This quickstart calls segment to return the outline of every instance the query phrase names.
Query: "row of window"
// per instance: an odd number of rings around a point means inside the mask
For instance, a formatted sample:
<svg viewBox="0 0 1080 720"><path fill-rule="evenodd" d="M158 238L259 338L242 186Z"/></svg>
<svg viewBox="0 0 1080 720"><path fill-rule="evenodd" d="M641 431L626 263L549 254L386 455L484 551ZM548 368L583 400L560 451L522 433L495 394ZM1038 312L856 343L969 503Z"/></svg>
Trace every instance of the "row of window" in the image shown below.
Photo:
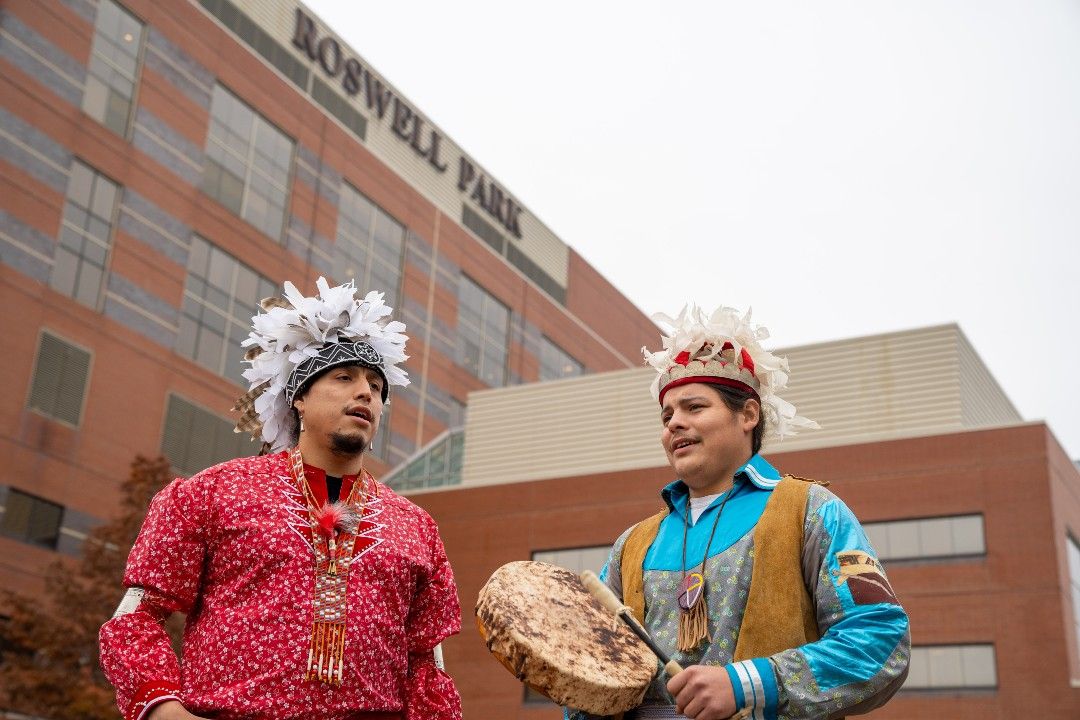
<svg viewBox="0 0 1080 720"><path fill-rule="evenodd" d="M176 351L217 373L243 384L240 341L246 336L251 316L257 312L259 300L277 293L276 284L200 236L192 236ZM112 234L120 193L119 186L77 159L72 164L55 262L50 279L51 287L96 310L99 306L106 276ZM361 288L386 288L387 302L395 306L402 273L405 227L349 185L343 185L335 257L343 277L354 278ZM459 307L456 361L490 386L506 384L510 309L465 275L459 280ZM539 355L541 380L581 375L584 366L544 336Z"/></svg>
<svg viewBox="0 0 1080 720"><path fill-rule="evenodd" d="M228 459L254 454L259 450L247 435L233 433L233 423L176 395L169 394L163 431L161 450L179 472L187 475ZM42 332L28 399L28 407L54 419L78 426L90 375L91 353L48 332ZM376 456L385 458L389 431L377 434L373 450ZM384 410L383 427L389 428L389 406Z"/></svg>
<svg viewBox="0 0 1080 720"><path fill-rule="evenodd" d="M282 235L295 142L222 86L215 85L212 92L202 190L272 238ZM240 381L238 338L242 338L258 300L273 293L277 286L197 236L192 242L177 351L228 378ZM101 302L120 190L117 184L76 159L72 167L56 259L50 282L53 288L95 309ZM341 277L355 279L358 287L384 290L389 305L395 306L402 275L405 228L347 183L342 183L334 261ZM145 27L112 0L100 0L95 30L90 72L84 95L84 111L121 135L127 135ZM463 277L460 282L457 362L488 384L496 387L506 383L510 310L471 280ZM544 380L582 374L582 365L545 337L540 352L540 378Z"/></svg>
<svg viewBox="0 0 1080 720"><path fill-rule="evenodd" d="M878 557L889 561L948 558L954 559L985 554L984 526L982 514L966 515L866 523L862 525ZM579 572L590 569L598 573L606 561L611 546L596 546L535 552L532 559L557 565ZM1080 547L1070 538L1070 567L1074 569L1074 590L1080 604Z"/></svg>
<svg viewBox="0 0 1080 720"><path fill-rule="evenodd" d="M984 524L982 514L965 515L866 523L862 526L880 560L894 561L949 558L956 559L985 554ZM599 572L607 557L609 545L538 552L533 554L533 559L561 566L579 572L589 569ZM1080 619L1080 547L1069 537L1069 558L1073 581L1074 598Z"/></svg>

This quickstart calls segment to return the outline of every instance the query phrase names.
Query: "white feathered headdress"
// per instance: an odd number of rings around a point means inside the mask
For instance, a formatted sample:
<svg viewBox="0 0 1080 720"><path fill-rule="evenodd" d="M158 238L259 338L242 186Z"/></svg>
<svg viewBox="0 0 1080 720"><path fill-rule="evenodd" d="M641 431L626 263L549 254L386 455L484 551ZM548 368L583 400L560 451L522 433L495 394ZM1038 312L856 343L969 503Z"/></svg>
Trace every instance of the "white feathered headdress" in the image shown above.
<svg viewBox="0 0 1080 720"><path fill-rule="evenodd" d="M262 302L263 312L253 317L253 329L241 346L248 348L245 359L251 366L242 373L250 388L233 409L243 413L235 428L237 432L249 432L264 443L264 451L276 452L289 446L293 430L290 409L293 398L306 382L331 367L344 364L360 364L376 370L384 376L383 401L388 400L388 385L407 386L409 381L406 371L396 365L405 360L405 323L390 320L391 308L383 303L383 293L374 291L359 299L353 282L331 288L321 276L316 283L320 294L314 297L304 297L291 282L284 282L284 298L270 298Z"/></svg>
<svg viewBox="0 0 1080 720"><path fill-rule="evenodd" d="M769 337L768 329L751 323L751 311L742 316L734 308L720 307L708 316L694 304L685 307L676 319L661 313L652 316L664 333L662 350L654 353L642 348L646 360L658 373L651 386L653 397L662 403L664 394L670 388L693 382L707 382L736 386L752 391L760 400L765 421L764 441L795 435L799 430L819 428L817 423L797 415L794 406L778 396L788 383L788 361L766 350L761 343Z"/></svg>

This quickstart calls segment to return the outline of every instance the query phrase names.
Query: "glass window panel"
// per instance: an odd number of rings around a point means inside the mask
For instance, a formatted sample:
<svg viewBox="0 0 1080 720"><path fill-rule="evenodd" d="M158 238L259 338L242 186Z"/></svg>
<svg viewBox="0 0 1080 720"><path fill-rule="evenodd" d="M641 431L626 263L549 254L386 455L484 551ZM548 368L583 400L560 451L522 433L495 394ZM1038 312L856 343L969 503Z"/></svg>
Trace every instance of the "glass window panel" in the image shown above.
<svg viewBox="0 0 1080 720"><path fill-rule="evenodd" d="M89 220L89 214L84 206L79 206L75 200L69 199L64 208L64 221L71 226L84 231Z"/></svg>
<svg viewBox="0 0 1080 720"><path fill-rule="evenodd" d="M252 308L257 305L260 298L257 297L257 283L258 277L255 272L248 268L242 266L237 268L235 280L235 291L234 296L237 302L241 303L247 308Z"/></svg>
<svg viewBox="0 0 1080 720"><path fill-rule="evenodd" d="M207 280L212 286L226 291L231 290L234 271L236 263L232 258L222 251L215 247L211 251ZM224 307L223 302L218 305Z"/></svg>
<svg viewBox="0 0 1080 720"><path fill-rule="evenodd" d="M76 255L81 254L82 248L85 241L84 236L78 231L67 226L61 226L59 248L63 248L71 251Z"/></svg>
<svg viewBox="0 0 1080 720"><path fill-rule="evenodd" d="M100 268L104 267L106 255L108 251L106 246L100 243L87 239L83 244L82 249L84 259Z"/></svg>
<svg viewBox="0 0 1080 720"><path fill-rule="evenodd" d="M1080 547L1072 536L1067 536L1066 541L1069 567L1070 573L1074 628L1075 628L1077 646L1080 647Z"/></svg>
<svg viewBox="0 0 1080 720"><path fill-rule="evenodd" d="M97 239L102 242L108 242L110 233L110 225L103 220L93 217L89 217L87 224L87 234Z"/></svg>
<svg viewBox="0 0 1080 720"><path fill-rule="evenodd" d="M67 198L81 208L89 207L91 195L93 188L95 172L81 162L75 160L72 164L68 183Z"/></svg>
<svg viewBox="0 0 1080 720"><path fill-rule="evenodd" d="M4 514L0 518L0 532L12 538L22 540L26 538L27 530L30 524L30 517L33 501L30 496L13 488L8 491L8 497L4 504Z"/></svg>
<svg viewBox="0 0 1080 720"><path fill-rule="evenodd" d="M210 245L206 241L196 235L192 240L188 260L188 269L194 271L200 275L205 276L205 272L209 261Z"/></svg>
<svg viewBox="0 0 1080 720"><path fill-rule="evenodd" d="M403 233L402 227L391 218L384 213L379 212L376 217L375 232L375 241L377 246L395 252L399 252Z"/></svg>
<svg viewBox="0 0 1080 720"><path fill-rule="evenodd" d="M24 542L50 547L56 547L63 510L62 506L41 499L10 487L5 504L5 510L0 520L0 533Z"/></svg>
<svg viewBox="0 0 1080 720"><path fill-rule="evenodd" d="M574 376L582 374L582 366L567 353L545 337L541 337L540 351L540 380L548 380Z"/></svg>
<svg viewBox="0 0 1080 720"><path fill-rule="evenodd" d="M61 246L57 250L49 285L58 292L69 296L73 294L75 287L76 277L78 269L78 256Z"/></svg>
<svg viewBox="0 0 1080 720"><path fill-rule="evenodd" d="M957 555L968 554L981 554L985 552L985 546L983 520L982 516L976 515L972 516L958 517L952 519L952 529L953 551Z"/></svg>
<svg viewBox="0 0 1080 720"><path fill-rule="evenodd" d="M226 320L224 316L217 312L208 308L202 314L201 320L203 327L208 328L222 335L225 335L226 325Z"/></svg>
<svg viewBox="0 0 1080 720"><path fill-rule="evenodd" d="M243 372L248 367L243 360L246 349L242 347L238 342L229 342L226 346L226 362L224 370L224 375L241 385L247 385L246 381L243 377Z"/></svg>
<svg viewBox="0 0 1080 720"><path fill-rule="evenodd" d="M463 427L466 420L466 405L452 397L450 400L450 421L451 427Z"/></svg>
<svg viewBox="0 0 1080 720"><path fill-rule="evenodd" d="M958 648L954 647L942 646L944 647L931 647L927 649L928 663L931 687L963 687L963 675Z"/></svg>
<svg viewBox="0 0 1080 720"><path fill-rule="evenodd" d="M256 227L266 234L274 236L276 225L274 218L274 214L270 205L265 198L255 193L248 194L248 205L243 214L244 218Z"/></svg>
<svg viewBox="0 0 1080 720"><path fill-rule="evenodd" d="M259 289L256 296L259 303L263 299L278 295L279 295L276 285L268 280L260 276L258 282Z"/></svg>
<svg viewBox="0 0 1080 720"><path fill-rule="evenodd" d="M466 277L462 276L459 282L458 353L460 363L487 383L500 386L505 380L505 368L508 309ZM477 346L484 348L479 358L475 357Z"/></svg>
<svg viewBox="0 0 1080 720"><path fill-rule="evenodd" d="M82 263L74 296L76 300L88 306L96 309L101 290L103 271L89 263Z"/></svg>
<svg viewBox="0 0 1080 720"><path fill-rule="evenodd" d="M29 519L26 538L29 542L46 547L55 548L59 537L59 532L63 514L63 508L59 505L41 500L35 500Z"/></svg>
<svg viewBox="0 0 1080 720"><path fill-rule="evenodd" d="M194 355L195 348L198 331L198 325L196 320L186 315L180 317L179 330L175 351L180 354L189 357Z"/></svg>
<svg viewBox="0 0 1080 720"><path fill-rule="evenodd" d="M265 233L280 239L287 196L287 188L294 144L290 139L218 84L212 94L210 131L206 147L207 158L202 186L207 193Z"/></svg>
<svg viewBox="0 0 1080 720"><path fill-rule="evenodd" d="M982 645L960 647L960 659L963 669L964 682L966 687L995 687L997 684L993 650L992 646Z"/></svg>
<svg viewBox="0 0 1080 720"><path fill-rule="evenodd" d="M257 311L257 301L276 293L276 285L205 239L194 237L192 243L182 306L183 310L176 352L192 359L233 381L244 385L241 341L247 336L251 318ZM212 284L204 283L203 272L211 276Z"/></svg>
<svg viewBox="0 0 1080 720"><path fill-rule="evenodd" d="M222 336L205 327L200 329L196 359L201 364L216 371L220 370L221 356L224 342Z"/></svg>
<svg viewBox="0 0 1080 720"><path fill-rule="evenodd" d="M242 178L219 167L217 179L218 200L226 207L238 215L242 209L244 184Z"/></svg>
<svg viewBox="0 0 1080 720"><path fill-rule="evenodd" d="M82 110L93 119L104 118L109 96L109 92L104 83L93 76L86 76L86 86L82 93Z"/></svg>
<svg viewBox="0 0 1080 720"><path fill-rule="evenodd" d="M917 531L918 521L906 521L902 522L890 523L888 530L889 545L894 557L899 558L913 558L919 556L919 543Z"/></svg>
<svg viewBox="0 0 1080 720"><path fill-rule="evenodd" d="M966 515L914 520L903 520L869 523L863 526L869 540L882 559L913 559L922 558L961 557L986 553L982 515Z"/></svg>
<svg viewBox="0 0 1080 720"><path fill-rule="evenodd" d="M918 521L918 531L920 538L920 556L928 557L937 556L946 556L952 554L951 529L950 518L937 518Z"/></svg>
<svg viewBox="0 0 1080 720"><path fill-rule="evenodd" d="M112 90L108 95L105 113L102 122L106 127L120 135L125 135L127 130L127 125L130 114L131 102L124 96Z"/></svg>
<svg viewBox="0 0 1080 720"><path fill-rule="evenodd" d="M927 652L925 648L913 647L911 650L908 677L905 679L904 688L926 688L930 687L929 663L927 657Z"/></svg>

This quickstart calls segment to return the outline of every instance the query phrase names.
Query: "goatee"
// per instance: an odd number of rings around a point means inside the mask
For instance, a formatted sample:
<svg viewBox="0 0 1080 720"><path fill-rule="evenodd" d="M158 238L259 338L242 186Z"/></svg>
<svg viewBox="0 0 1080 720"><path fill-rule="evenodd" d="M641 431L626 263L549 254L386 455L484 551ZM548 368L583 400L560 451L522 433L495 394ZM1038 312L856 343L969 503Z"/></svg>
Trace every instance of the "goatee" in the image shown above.
<svg viewBox="0 0 1080 720"><path fill-rule="evenodd" d="M330 449L334 454L348 456L354 456L363 453L367 446L367 440L363 436L358 434L354 435L342 433L333 433L330 438Z"/></svg>

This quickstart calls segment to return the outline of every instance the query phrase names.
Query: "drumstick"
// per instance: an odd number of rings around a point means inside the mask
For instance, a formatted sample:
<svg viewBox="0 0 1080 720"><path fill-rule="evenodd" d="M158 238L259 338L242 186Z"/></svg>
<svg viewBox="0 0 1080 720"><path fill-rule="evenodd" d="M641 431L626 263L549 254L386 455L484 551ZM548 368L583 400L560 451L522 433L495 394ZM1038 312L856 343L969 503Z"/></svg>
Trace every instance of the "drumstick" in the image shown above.
<svg viewBox="0 0 1080 720"><path fill-rule="evenodd" d="M580 577L587 590L607 609L622 619L627 626L647 645L664 666L665 671L669 677L673 677L683 670L682 666L668 656L653 640L632 614L630 608L620 602L609 587L601 581L595 573L589 569L581 573ZM729 720L741 720L750 716L750 711L747 707L733 714Z"/></svg>
<svg viewBox="0 0 1080 720"><path fill-rule="evenodd" d="M608 586L601 581L595 573L590 570L586 570L579 575L586 588L605 608L621 618L631 631L643 641L660 661L669 677L673 677L684 669L678 663L670 658L655 642L635 618L628 607L621 603Z"/></svg>

